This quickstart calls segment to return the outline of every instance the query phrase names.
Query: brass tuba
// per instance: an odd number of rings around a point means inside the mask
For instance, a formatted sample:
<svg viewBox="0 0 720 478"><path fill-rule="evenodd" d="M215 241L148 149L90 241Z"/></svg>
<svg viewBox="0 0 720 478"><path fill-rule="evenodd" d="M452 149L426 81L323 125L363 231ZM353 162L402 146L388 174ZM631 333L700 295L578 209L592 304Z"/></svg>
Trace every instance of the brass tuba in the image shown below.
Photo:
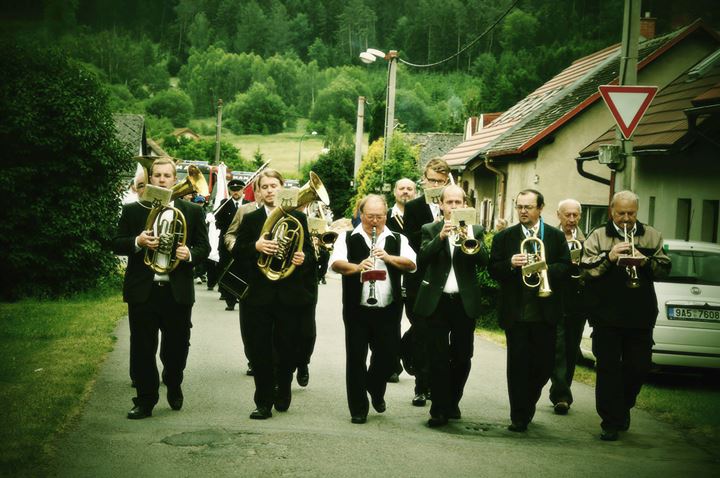
<svg viewBox="0 0 720 478"><path fill-rule="evenodd" d="M293 254L303 249L304 233L301 222L289 214L292 210L303 207L313 201L320 201L329 205L329 197L326 189L317 175L311 171L309 181L299 190L297 204L291 207L277 205L267 218L261 231L261 237L264 236L278 243L278 250L274 255L260 254L257 264L261 272L270 280L274 281L286 278L294 271L295 267L292 263Z"/></svg>
<svg viewBox="0 0 720 478"><path fill-rule="evenodd" d="M185 245L187 236L187 226L185 218L181 211L177 208L162 204L159 200L155 200L152 204L145 226L145 230L152 230L154 235L159 238L159 247L154 250L146 249L144 261L156 274L167 274L173 271L178 265L180 261L175 255L176 248ZM175 184L171 189L170 202L193 192L196 188L194 179L189 176L181 183Z"/></svg>
<svg viewBox="0 0 720 478"><path fill-rule="evenodd" d="M520 244L520 254L526 254L528 257L528 263L522 267L522 278L523 282L526 286L531 288L538 287L538 291L537 295L540 297L547 297L552 294L547 273L548 268L546 263L545 248L544 243L538 237L528 237ZM526 251L526 246L535 244L535 252L528 254ZM537 282L531 283L530 280L533 276L537 276Z"/></svg>

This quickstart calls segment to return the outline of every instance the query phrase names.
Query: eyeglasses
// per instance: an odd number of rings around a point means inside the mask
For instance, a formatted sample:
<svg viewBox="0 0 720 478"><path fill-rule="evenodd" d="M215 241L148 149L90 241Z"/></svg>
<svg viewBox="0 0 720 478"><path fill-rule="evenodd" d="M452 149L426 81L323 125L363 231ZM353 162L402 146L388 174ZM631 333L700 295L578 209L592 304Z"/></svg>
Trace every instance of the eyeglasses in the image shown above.
<svg viewBox="0 0 720 478"><path fill-rule="evenodd" d="M535 209L537 207L534 205L516 205L515 208L516 210L521 211L531 211Z"/></svg>
<svg viewBox="0 0 720 478"><path fill-rule="evenodd" d="M364 213L364 217L371 221L379 221L386 217L386 215L367 214L366 216Z"/></svg>
<svg viewBox="0 0 720 478"><path fill-rule="evenodd" d="M432 179L425 176L426 181L429 183L437 185L444 185L447 181L447 179Z"/></svg>

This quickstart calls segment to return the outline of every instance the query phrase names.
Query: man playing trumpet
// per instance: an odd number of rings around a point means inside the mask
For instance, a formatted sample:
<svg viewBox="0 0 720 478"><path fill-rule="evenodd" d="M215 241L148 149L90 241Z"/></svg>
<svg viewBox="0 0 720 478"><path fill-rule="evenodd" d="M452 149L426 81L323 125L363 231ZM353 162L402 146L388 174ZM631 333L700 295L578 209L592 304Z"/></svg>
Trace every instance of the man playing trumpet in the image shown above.
<svg viewBox="0 0 720 478"><path fill-rule="evenodd" d="M560 230L545 224L541 217L544 204L544 197L539 191L528 189L518 193L515 208L518 214L519 224L506 228L494 236L490 254L489 273L500 285L499 308L499 325L504 329L507 341L507 375L511 422L508 429L514 432L525 432L535 413L537 402L553 368L555 337L555 323L561 315L559 295L553 292L566 278L570 265L570 255L564 235ZM538 280L537 287L528 286L535 278L525 279L523 268L529 264L530 256L537 255L521 249L521 244L530 238L531 247L544 251L544 257L535 258L545 262L546 268L533 275L539 277L546 274L548 281Z"/></svg>
<svg viewBox="0 0 720 478"><path fill-rule="evenodd" d="M670 258L664 253L662 235L655 229L637 221L639 197L631 191L620 191L613 196L610 204L611 218L606 225L593 231L586 240L582 263L588 275L587 287L593 306L590 310L590 323L593 328L593 353L597 359L596 409L601 418L601 440L617 441L619 431L627 431L630 425L630 410L634 405L644 380L651 367L653 330L658 312L656 295L653 281L668 274L671 266ZM622 261L632 254L635 265L624 265Z"/></svg>
<svg viewBox="0 0 720 478"><path fill-rule="evenodd" d="M465 205L465 192L455 184L444 188L440 204L444 220L424 225L422 229L422 244L418 259L419 266L425 271L415 306L415 313L424 318L426 325L430 366L430 387L432 391L432 402L428 424L432 428L447 424L449 419L461 419L459 405L470 370L474 343L475 321L479 314L481 292L477 277L477 268L487 266L488 254L483 243L484 229L480 225L453 226L451 219L452 213ZM470 248L460 243L463 239L467 245L475 241Z"/></svg>

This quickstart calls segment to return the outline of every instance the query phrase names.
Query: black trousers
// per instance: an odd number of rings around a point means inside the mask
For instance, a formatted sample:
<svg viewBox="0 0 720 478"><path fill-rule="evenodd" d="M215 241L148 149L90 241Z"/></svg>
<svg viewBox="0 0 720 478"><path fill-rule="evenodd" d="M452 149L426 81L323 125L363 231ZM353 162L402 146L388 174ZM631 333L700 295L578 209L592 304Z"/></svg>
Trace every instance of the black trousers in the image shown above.
<svg viewBox="0 0 720 478"><path fill-rule="evenodd" d="M231 253L227 250L223 241L221 240L219 247L219 256L220 260L217 266L218 270L218 280L219 278L219 274L222 273L231 261L232 257ZM228 307L234 307L238 302L235 296L228 291L226 291L223 287L219 285L219 291L221 295L224 299ZM221 235L221 239L224 235L224 231Z"/></svg>
<svg viewBox="0 0 720 478"><path fill-rule="evenodd" d="M254 372L255 391L254 400L257 407L273 407L275 389L276 385L280 393L286 394L290 389L293 374L297 361L297 341L299 336L300 324L298 317L308 313L313 304L300 306L289 306L280 304L252 305L245 303L242 309L243 324L245 325L246 353L253 368Z"/></svg>
<svg viewBox="0 0 720 478"><path fill-rule="evenodd" d="M446 415L457 407L462 397L465 385L469 375L474 348L474 341L475 319L466 315L460 296L456 294L452 295L442 294L439 304L434 314L430 318L425 319L427 323L430 378L429 382L432 393L432 404L430 410L432 416Z"/></svg>
<svg viewBox="0 0 720 478"><path fill-rule="evenodd" d="M296 366L307 366L310 362L316 340L316 306L314 303L303 316L297 317L300 321L299 335L297 345L296 358L297 356Z"/></svg>
<svg viewBox="0 0 720 478"><path fill-rule="evenodd" d="M634 406L642 385L651 367L653 341L652 336L653 332L652 328L637 329L614 327L594 327L592 336L593 340L592 350L596 358L596 409L602 420L601 425L604 430L617 431L629 420L630 409Z"/></svg>
<svg viewBox="0 0 720 478"><path fill-rule="evenodd" d="M429 378L429 361L427 344L428 342L426 329L427 325L425 320L413 312L416 296L408 295L405 301L405 307L407 316L410 323L410 328L406 331L406 335L409 335L412 349L412 366L415 378L415 393L426 393L430 391Z"/></svg>
<svg viewBox="0 0 720 478"><path fill-rule="evenodd" d="M549 379L552 370L554 359L555 335L555 325L544 322L516 322L505 330L507 342L507 377L511 420L515 423L527 424L531 422L534 416L537 403L542 393L542 389Z"/></svg>
<svg viewBox="0 0 720 478"><path fill-rule="evenodd" d="M352 416L366 416L369 409L368 392L374 401L384 400L388 377L392 372L394 365L394 355L398 345L395 333L396 323L399 318L398 312L399 304L393 303L386 307L377 308L343 305L343 319L345 327L346 361L346 387L349 410ZM370 364L368 369L367 362L368 348L371 352Z"/></svg>
<svg viewBox="0 0 720 478"><path fill-rule="evenodd" d="M156 360L156 355L158 348L158 332L162 333L162 346L160 352L160 358L163 365L163 381L170 388L178 387L182 384L190 343L191 315L192 305L177 304L173 297L170 284L164 282L162 286L155 283L152 288L151 295L146 303L138 304L128 304L128 311L130 327L130 341L132 372L136 383L137 396L134 400L135 404L152 408L159 400L159 375Z"/></svg>
<svg viewBox="0 0 720 478"><path fill-rule="evenodd" d="M550 401L554 404L562 401L572 404L573 398L571 387L578 358L580 354L579 347L586 319L583 314L565 314L556 327L555 361L551 376Z"/></svg>

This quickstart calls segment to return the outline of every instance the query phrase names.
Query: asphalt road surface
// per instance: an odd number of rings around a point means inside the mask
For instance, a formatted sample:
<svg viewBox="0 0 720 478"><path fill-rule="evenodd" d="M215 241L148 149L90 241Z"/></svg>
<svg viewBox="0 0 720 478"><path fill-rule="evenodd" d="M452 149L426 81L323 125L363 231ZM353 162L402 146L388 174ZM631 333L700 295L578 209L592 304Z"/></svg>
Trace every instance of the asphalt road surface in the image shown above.
<svg viewBox="0 0 720 478"><path fill-rule="evenodd" d="M328 285L321 285L317 316L318 336L307 389L294 383L292 405L286 413L273 412L273 418L263 421L249 420L254 389L252 377L245 376L246 364L239 332L238 312L227 312L217 294L198 284L190 353L184 385L185 404L181 411L172 411L167 404L164 390L151 418L136 421L125 419L134 392L128 379L128 320L119 323L117 345L102 367L92 393L80 417L58 441L58 451L51 468L50 476L85 477L200 477L204 476L293 477L602 477L697 477L720 476L719 458L687 442L679 431L641 411L632 410L632 428L616 442L599 441L599 419L595 411L593 388L580 384L574 385L575 402L568 416L555 416L545 393L527 434L508 432L509 412L505 373L505 349L476 336L472 369L461 405L463 418L437 430L426 427L430 407L412 407L413 378L403 373L399 384L388 384L386 413L379 415L371 409L366 425L351 425L345 397L344 368L344 334L341 316L341 289L339 276L328 274Z"/></svg>

